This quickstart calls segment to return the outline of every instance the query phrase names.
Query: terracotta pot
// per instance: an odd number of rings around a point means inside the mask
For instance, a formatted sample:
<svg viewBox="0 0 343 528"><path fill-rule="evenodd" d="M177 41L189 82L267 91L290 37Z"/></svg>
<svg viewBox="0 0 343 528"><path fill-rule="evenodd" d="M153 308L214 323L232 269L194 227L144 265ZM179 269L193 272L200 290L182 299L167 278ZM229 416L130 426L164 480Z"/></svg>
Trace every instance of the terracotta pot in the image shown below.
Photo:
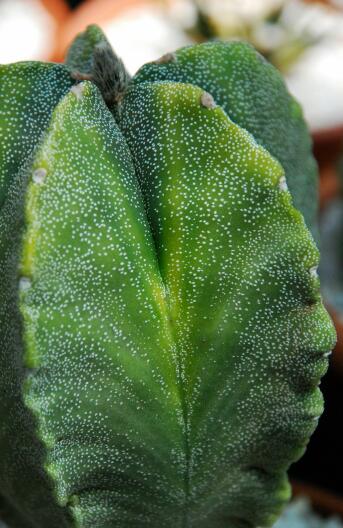
<svg viewBox="0 0 343 528"><path fill-rule="evenodd" d="M84 30L90 24L95 24L102 26L107 22L122 15L126 12L133 8L138 8L150 6L157 3L153 0L88 0L83 3L71 13L60 32L55 54L59 61L63 60L67 49L76 34Z"/></svg>
<svg viewBox="0 0 343 528"><path fill-rule="evenodd" d="M41 0L41 3L46 9L55 19L59 24L63 23L70 14L71 11L67 4L64 0Z"/></svg>
<svg viewBox="0 0 343 528"><path fill-rule="evenodd" d="M314 131L313 130L312 134L314 145L314 153L320 165L322 166L330 164L335 163L337 159L343 152L343 125L331 128Z"/></svg>
<svg viewBox="0 0 343 528"><path fill-rule="evenodd" d="M336 168L334 164L328 164L321 167L320 168L319 190L320 204L320 209L323 210L328 203L334 198L340 194L340 186Z"/></svg>
<svg viewBox="0 0 343 528"><path fill-rule="evenodd" d="M97 24L103 29L117 53L124 61L130 73L134 73L143 63L157 58L173 48L177 48L190 43L190 39L185 34L168 15L165 9L173 0L88 0L72 12L59 34L58 45L55 51L55 56L60 62L64 59L66 51L75 36L86 28L90 24Z"/></svg>
<svg viewBox="0 0 343 528"><path fill-rule="evenodd" d="M342 126L324 130L319 130L312 133L314 155L319 164L320 176L320 207L322 208L339 193L339 186L336 168L337 163L340 157L343 156L343 124Z"/></svg>
<svg viewBox="0 0 343 528"><path fill-rule="evenodd" d="M64 0L22 0L18 3L7 0L4 5L3 17L1 21L3 26L3 40L7 42L7 46L3 46L0 61L4 63L31 60L39 60L46 61L55 59L53 52L57 42L60 28L68 16L70 11ZM23 31L24 27L24 37L18 40L17 33Z"/></svg>
<svg viewBox="0 0 343 528"><path fill-rule="evenodd" d="M49 59L54 62L59 62L59 58L56 51L60 37L61 32L71 12L70 8L64 0L41 0L42 4L48 12L54 19L56 24L55 26L54 45L52 53Z"/></svg>

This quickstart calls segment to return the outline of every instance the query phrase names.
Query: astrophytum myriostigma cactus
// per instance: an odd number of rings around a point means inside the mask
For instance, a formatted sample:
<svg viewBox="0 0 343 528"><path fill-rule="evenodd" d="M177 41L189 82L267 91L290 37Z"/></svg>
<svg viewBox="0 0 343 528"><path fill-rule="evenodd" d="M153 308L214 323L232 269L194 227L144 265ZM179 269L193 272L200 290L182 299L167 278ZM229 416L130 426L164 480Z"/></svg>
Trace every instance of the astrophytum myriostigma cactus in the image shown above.
<svg viewBox="0 0 343 528"><path fill-rule="evenodd" d="M240 528L272 525L290 494L285 471L303 452L324 405L317 386L336 336L321 301L317 276L318 252L301 213L294 209L286 181L309 227L314 230L314 194L316 173L308 135L298 106L288 94L278 73L246 43L207 44L183 49L141 69L131 80L97 28L91 26L72 46L65 65L26 62L0 68L0 279L0 393L0 511L9 526L19 528Z"/></svg>

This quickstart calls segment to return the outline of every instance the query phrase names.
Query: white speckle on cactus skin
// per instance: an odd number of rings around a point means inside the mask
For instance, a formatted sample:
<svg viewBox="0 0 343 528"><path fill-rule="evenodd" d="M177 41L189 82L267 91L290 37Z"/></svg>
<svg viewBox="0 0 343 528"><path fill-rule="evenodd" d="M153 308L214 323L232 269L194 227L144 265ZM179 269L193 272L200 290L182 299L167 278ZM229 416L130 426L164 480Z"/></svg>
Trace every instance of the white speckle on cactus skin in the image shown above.
<svg viewBox="0 0 343 528"><path fill-rule="evenodd" d="M42 184L47 174L47 172L45 168L38 168L33 172L33 176L32 178L34 182L38 184Z"/></svg>

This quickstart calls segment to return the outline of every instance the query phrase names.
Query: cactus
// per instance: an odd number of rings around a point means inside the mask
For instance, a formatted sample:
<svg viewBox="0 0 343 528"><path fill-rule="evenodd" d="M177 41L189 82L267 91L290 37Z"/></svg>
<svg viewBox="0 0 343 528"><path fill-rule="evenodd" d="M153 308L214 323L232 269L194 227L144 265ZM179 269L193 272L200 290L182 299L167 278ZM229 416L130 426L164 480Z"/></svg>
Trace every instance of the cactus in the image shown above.
<svg viewBox="0 0 343 528"><path fill-rule="evenodd" d="M134 81L140 83L146 81L160 81L167 80L198 85L211 94L216 102L236 124L250 132L258 143L267 149L282 165L290 191L293 197L295 207L301 211L309 228L317 240L318 185L317 166L311 152L311 141L298 103L288 92L280 73L247 43L234 41L230 42L210 42L196 46L185 47L159 61L145 65L137 72Z"/></svg>
<svg viewBox="0 0 343 528"><path fill-rule="evenodd" d="M318 252L302 216L293 206L286 184L285 171L293 176L294 200L303 203L295 178L313 164L308 137L298 107L290 100L276 72L244 43L200 45L163 58L157 65L147 65L131 80L97 28L91 27L72 46L66 65L26 63L1 67L1 146L0 276L0 513L12 528L238 528L270 525L275 521L290 493L286 469L302 455L324 406L318 386L336 335L319 296ZM224 77L215 80L209 63L210 95L193 68L197 55L203 71L211 57L221 56L229 72L256 65L256 84L262 78L280 112L261 116L255 107L254 86L233 90L238 112L232 120L226 100L232 87ZM180 61L180 78L164 78L170 59L185 57ZM292 130L300 140L287 155L284 141ZM263 120L280 132L280 144L262 127ZM147 79L156 66L162 77Z"/></svg>

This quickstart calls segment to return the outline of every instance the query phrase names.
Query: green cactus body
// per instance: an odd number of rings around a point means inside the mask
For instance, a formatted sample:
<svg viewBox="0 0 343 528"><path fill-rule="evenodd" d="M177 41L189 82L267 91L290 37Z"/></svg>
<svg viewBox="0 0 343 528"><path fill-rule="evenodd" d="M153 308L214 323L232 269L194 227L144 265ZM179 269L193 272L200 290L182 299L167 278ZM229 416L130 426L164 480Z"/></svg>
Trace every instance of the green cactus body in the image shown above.
<svg viewBox="0 0 343 528"><path fill-rule="evenodd" d="M4 202L11 181L19 171L24 170L30 165L34 151L44 131L49 123L52 112L59 100L69 90L73 83L68 68L61 64L30 62L23 62L9 65L0 65L0 124L1 138L0 161L0 208Z"/></svg>
<svg viewBox="0 0 343 528"><path fill-rule="evenodd" d="M95 25L90 25L85 32L79 34L74 40L68 51L66 59L66 64L73 70L75 70L84 74L92 74L94 65L94 49L98 46L105 46L110 48L110 45L106 37L100 28Z"/></svg>
<svg viewBox="0 0 343 528"><path fill-rule="evenodd" d="M42 472L31 470L42 461L43 447L37 436L32 416L27 411L22 400L22 385L25 374L25 369L22 362L21 328L17 299L17 271L23 222L23 201L25 197L27 175L33 160L34 152L48 125L53 111L60 98L68 92L73 83L68 70L64 65L25 62L16 64L0 66L0 223L1 227L0 242L0 362L1 366L0 383L0 450L2 454L0 458L0 518L3 514L8 521L19 527L35 527L35 518L40 521L40 526L63 527L68 525L60 514L60 510L49 490L51 486ZM45 496L44 507L41 500L41 496Z"/></svg>
<svg viewBox="0 0 343 528"><path fill-rule="evenodd" d="M278 502L287 496L287 487L281 475L288 462L302 454L305 440L311 432L321 411L321 397L318 390L312 391L326 368L326 358L312 353L330 348L328 319L319 299L318 280L313 272L318 262L317 250L309 240L302 216L291 207L290 195L283 187L284 173L280 165L243 130L231 122L220 107L207 106L202 90L191 85L165 82L140 84L128 93L123 104L121 125L133 156L156 246L162 276L169 294L170 313L180 361L188 430L189 488L189 526L221 526L225 517L229 524L240 518L254 525L262 525L274 519L268 512L278 511ZM246 496L253 487L256 494L246 510ZM299 334L299 313L304 334ZM279 497L271 492L279 488ZM314 324L318 331L309 331Z"/></svg>
<svg viewBox="0 0 343 528"><path fill-rule="evenodd" d="M318 208L317 185L317 167L311 151L311 140L299 105L288 92L281 74L250 45L243 42L210 42L195 46L186 47L166 56L158 61L144 65L135 76L132 82L137 83L148 81L160 81L167 80L194 84L208 91L234 122L252 134L257 142L266 148L281 164L285 172L287 182L294 201L294 205L304 216L307 225L317 240L317 214Z"/></svg>
<svg viewBox="0 0 343 528"><path fill-rule="evenodd" d="M173 81L132 83L122 99L115 121L95 83L86 81L72 87L59 103L57 94L52 115L43 122L33 155L20 171L7 169L5 195L0 215L1 337L0 364L1 413L0 506L4 517L14 528L141 528L235 528L272 525L290 494L285 471L301 455L322 411L322 399L317 384L327 365L327 353L334 345L335 333L320 298L317 274L318 252L300 214L292 205L282 166L198 86ZM18 119L15 108L2 122L4 134L8 119Z"/></svg>

